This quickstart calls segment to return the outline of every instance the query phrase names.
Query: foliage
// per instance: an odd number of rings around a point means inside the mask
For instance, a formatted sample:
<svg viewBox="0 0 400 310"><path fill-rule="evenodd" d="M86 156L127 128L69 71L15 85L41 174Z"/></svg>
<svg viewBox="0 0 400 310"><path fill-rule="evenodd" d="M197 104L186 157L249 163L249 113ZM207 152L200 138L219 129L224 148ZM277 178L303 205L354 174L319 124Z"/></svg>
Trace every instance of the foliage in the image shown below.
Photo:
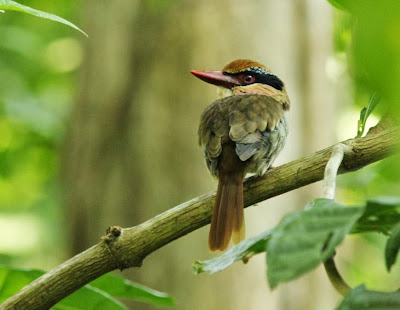
<svg viewBox="0 0 400 310"><path fill-rule="evenodd" d="M157 291L134 282L128 280L114 274L107 274L100 277L90 283L89 285L97 288L102 290L106 292L112 296L117 298L134 299L138 301L146 302L158 306L173 306L175 303L172 297L165 293Z"/></svg>
<svg viewBox="0 0 400 310"><path fill-rule="evenodd" d="M387 270L390 271L391 268L395 262L398 255L398 253L400 249L400 224L398 224L393 230L393 231L390 237L387 241L385 251L385 258Z"/></svg>
<svg viewBox="0 0 400 310"><path fill-rule="evenodd" d="M389 233L393 230L393 248L387 256L392 260L399 250L398 233L394 227L400 218L400 197L378 197L367 201L365 205L353 207L345 206L329 199L316 199L306 206L305 210L291 213L284 217L280 223L273 229L265 232L257 237L242 242L219 257L206 261L196 263L195 268L196 273L207 271L211 273L225 269L233 263L251 253L256 254L267 251L267 272L269 284L273 289L278 283L292 280L313 269L322 262L333 255L336 247L340 244L348 233L357 233L376 230L376 227L384 227L384 232ZM396 220L387 220L392 217ZM252 251L249 249L258 249Z"/></svg>
<svg viewBox="0 0 400 310"><path fill-rule="evenodd" d="M396 196L388 196L384 197L378 197L369 199L363 207L365 210L362 216L353 228L352 233L368 232L379 232L388 235L395 225L400 222L400 197Z"/></svg>
<svg viewBox="0 0 400 310"><path fill-rule="evenodd" d="M253 256L259 253L264 252L266 247L267 243L271 236L271 231L265 231L257 236L247 239L243 241L239 244L223 254L217 258L201 262L202 261L196 261L193 265L194 270L198 274L204 272L208 272L211 274L222 270L226 268L232 264L236 261L241 260L244 262L246 262Z"/></svg>
<svg viewBox="0 0 400 310"><path fill-rule="evenodd" d="M4 239L0 246L0 264L20 264L19 259L23 259L27 266L36 260L50 265L60 260L65 250L64 242L65 226L59 187L59 153L66 126L66 120L73 102L76 74L82 59L80 42L72 36L78 34L69 28L50 23L18 14L0 14L0 53L0 211L0 221L3 230L12 225L14 232L11 238ZM77 15L79 5L68 1L62 0L55 3L47 3L46 7L70 18ZM49 256L45 253L56 244L60 246L56 255ZM38 1L30 1L30 4L37 6L42 4Z"/></svg>
<svg viewBox="0 0 400 310"><path fill-rule="evenodd" d="M14 1L8 0L0 0L0 10L18 11L33 15L42 18L55 21L69 26L79 31L85 35L87 36L88 35L75 25L68 21L56 15L48 13L38 10L32 8L18 3Z"/></svg>
<svg viewBox="0 0 400 310"><path fill-rule="evenodd" d="M362 285L351 290L349 294L345 298L339 307L338 310L390 310L400 309L400 292L383 292L369 291Z"/></svg>
<svg viewBox="0 0 400 310"><path fill-rule="evenodd" d="M353 74L356 82L359 86L377 92L387 104L398 111L400 104L400 95L397 89L400 81L400 41L398 33L400 28L400 21L398 17L400 12L400 2L396 0L376 1L369 0L364 2L357 1L353 1L350 11L357 20L353 27L353 31L351 47L352 58L351 59L354 70Z"/></svg>
<svg viewBox="0 0 400 310"><path fill-rule="evenodd" d="M373 94L369 101L368 105L361 110L360 114L360 118L358 122L358 127L357 136L362 136L365 130L367 120L379 102L380 99L378 95L374 94Z"/></svg>
<svg viewBox="0 0 400 310"><path fill-rule="evenodd" d="M280 224L274 229L270 240L266 248L268 254L267 259L267 270L268 280L271 288L276 287L278 283L292 280L311 270L334 254L335 248L344 238L348 234L355 222L359 219L363 212L363 208L355 207L347 207L329 199L316 199L302 211L292 213L284 217Z"/></svg>
<svg viewBox="0 0 400 310"><path fill-rule="evenodd" d="M65 298L53 307L53 309L108 309L128 309L123 305L115 298L131 299L148 303L159 306L174 306L174 301L169 295L132 282L114 274L107 274L76 291L72 294ZM1 302L16 293L22 288L45 273L41 270L29 269L21 269L2 266L0 269L0 302Z"/></svg>

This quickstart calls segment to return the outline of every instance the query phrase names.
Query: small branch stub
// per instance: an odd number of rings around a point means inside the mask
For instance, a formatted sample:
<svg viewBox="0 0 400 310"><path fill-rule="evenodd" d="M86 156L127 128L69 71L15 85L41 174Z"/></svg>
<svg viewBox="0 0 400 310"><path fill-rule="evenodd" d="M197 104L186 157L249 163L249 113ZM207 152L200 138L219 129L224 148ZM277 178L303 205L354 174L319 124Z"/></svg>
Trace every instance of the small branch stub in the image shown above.
<svg viewBox="0 0 400 310"><path fill-rule="evenodd" d="M122 231L122 227L118 226L111 226L106 229L106 234L102 239L106 244L108 250L119 270L121 271L127 268L120 260L118 257L118 255L113 249L114 244L118 237L121 236Z"/></svg>
<svg viewBox="0 0 400 310"><path fill-rule="evenodd" d="M106 231L106 236L103 237L103 238L106 242L110 242L115 241L116 238L120 236L122 231L122 227L118 226L110 226Z"/></svg>

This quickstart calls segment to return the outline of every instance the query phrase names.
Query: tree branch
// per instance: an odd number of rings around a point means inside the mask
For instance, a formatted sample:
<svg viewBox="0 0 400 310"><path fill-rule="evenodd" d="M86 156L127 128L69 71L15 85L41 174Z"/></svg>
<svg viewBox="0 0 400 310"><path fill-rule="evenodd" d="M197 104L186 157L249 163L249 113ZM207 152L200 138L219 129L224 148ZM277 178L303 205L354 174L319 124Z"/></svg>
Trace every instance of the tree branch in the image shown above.
<svg viewBox="0 0 400 310"><path fill-rule="evenodd" d="M141 266L143 260L146 256L170 242L191 232L209 223L215 191L193 199L175 207L137 226L130 228L111 227L98 244L77 255L34 281L2 304L0 309L47 309L76 290L98 277L112 270ZM262 177L250 177L245 180L244 193L244 202L246 207L267 199L317 181L323 178L325 166L332 152L332 146L308 156L288 163L270 170ZM399 141L400 132L399 128L377 129L369 132L366 136L341 142L349 148L339 169L339 174L359 169L367 165L387 157Z"/></svg>

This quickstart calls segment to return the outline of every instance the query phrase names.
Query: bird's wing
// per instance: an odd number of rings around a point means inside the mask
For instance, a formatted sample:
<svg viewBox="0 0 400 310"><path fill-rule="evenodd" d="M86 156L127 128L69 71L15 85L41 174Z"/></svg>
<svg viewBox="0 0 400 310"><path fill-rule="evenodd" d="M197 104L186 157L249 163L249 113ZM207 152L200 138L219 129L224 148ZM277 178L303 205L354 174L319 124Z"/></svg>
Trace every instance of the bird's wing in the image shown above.
<svg viewBox="0 0 400 310"><path fill-rule="evenodd" d="M230 128L229 135L230 139L236 143L236 153L242 161L246 161L259 151L262 146L266 152L269 145L265 142L270 138L269 135L275 130L283 116L284 111L280 102L269 96L253 95L242 96L242 100L236 104L230 106L229 113L229 124Z"/></svg>
<svg viewBox="0 0 400 310"><path fill-rule="evenodd" d="M222 150L222 145L230 140L236 143L236 153L243 162L252 157L262 146L264 147L265 134L274 130L278 124L283 115L282 103L269 96L257 95L237 95L219 99L206 108L201 117L199 132L199 144L204 147L206 158L206 163L212 174L216 175L216 170L218 158Z"/></svg>
<svg viewBox="0 0 400 310"><path fill-rule="evenodd" d="M206 108L201 117L199 131L198 129L199 145L204 147L205 156L207 165L210 171L214 175L218 174L216 169L218 158L222 151L222 144L229 140L229 101L227 97L214 102Z"/></svg>

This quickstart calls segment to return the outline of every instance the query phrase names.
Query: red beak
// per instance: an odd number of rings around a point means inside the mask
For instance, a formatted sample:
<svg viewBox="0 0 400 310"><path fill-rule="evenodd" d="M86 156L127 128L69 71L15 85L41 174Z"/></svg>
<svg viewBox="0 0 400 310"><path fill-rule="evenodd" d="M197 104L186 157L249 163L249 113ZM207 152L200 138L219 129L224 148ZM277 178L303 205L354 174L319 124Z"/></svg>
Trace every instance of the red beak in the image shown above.
<svg viewBox="0 0 400 310"><path fill-rule="evenodd" d="M208 83L213 84L218 86L222 86L229 89L235 86L240 85L240 81L234 76L227 74L222 71L207 71L191 70L190 72L195 76L204 81Z"/></svg>

